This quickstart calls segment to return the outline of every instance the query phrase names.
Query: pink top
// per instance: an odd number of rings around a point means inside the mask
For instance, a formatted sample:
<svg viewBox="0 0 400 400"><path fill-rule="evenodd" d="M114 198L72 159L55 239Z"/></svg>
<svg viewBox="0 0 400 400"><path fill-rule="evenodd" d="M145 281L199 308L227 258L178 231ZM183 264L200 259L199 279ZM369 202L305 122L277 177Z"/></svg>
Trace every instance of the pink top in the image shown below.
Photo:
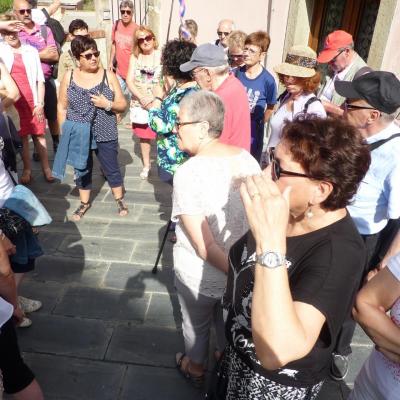
<svg viewBox="0 0 400 400"><path fill-rule="evenodd" d="M19 32L19 37L21 42L33 46L39 52L48 46L57 46L50 28L46 27L47 31L47 41L42 37L40 25L35 24L34 29L30 32L23 30ZM51 65L47 63L41 62L43 72L45 79L49 78L52 74L52 70Z"/></svg>
<svg viewBox="0 0 400 400"><path fill-rule="evenodd" d="M223 101L225 108L224 128L220 138L221 142L240 147L250 152L250 112L248 99L245 88L239 80L231 73L228 78L215 90L215 93L219 95Z"/></svg>
<svg viewBox="0 0 400 400"><path fill-rule="evenodd" d="M126 26L119 20L118 25L116 32L115 29L116 23L114 24L112 32L112 41L115 45L115 55L117 62L117 74L125 80L127 75L128 70L130 57L132 53L133 44L133 40L134 34L139 25L132 21L132 22Z"/></svg>

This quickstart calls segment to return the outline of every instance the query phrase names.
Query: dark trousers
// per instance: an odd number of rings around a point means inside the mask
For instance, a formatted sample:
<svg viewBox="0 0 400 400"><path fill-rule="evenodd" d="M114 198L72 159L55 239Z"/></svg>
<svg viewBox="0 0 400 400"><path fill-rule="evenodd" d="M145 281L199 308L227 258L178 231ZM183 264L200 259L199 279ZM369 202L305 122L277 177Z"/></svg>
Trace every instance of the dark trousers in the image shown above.
<svg viewBox="0 0 400 400"><path fill-rule="evenodd" d="M352 353L351 347L351 343L354 332L356 327L356 323L352 317L351 309L343 324L339 333L334 351L336 353L346 356ZM367 260L360 287L362 286L364 279L369 272L376 267L375 258L377 243L378 243L379 233L378 234L368 235L361 235L364 241L367 251ZM355 295L358 293L356 291Z"/></svg>
<svg viewBox="0 0 400 400"><path fill-rule="evenodd" d="M119 187L123 185L123 180L118 161L118 143L117 139L112 141L104 142L97 142L97 149L90 151L87 163L88 172L81 177L75 180L76 184L79 189L90 190L92 187L93 154L94 151L98 159L104 174L111 188Z"/></svg>
<svg viewBox="0 0 400 400"><path fill-rule="evenodd" d="M262 154L264 134L264 122L262 121L258 121L252 120L251 123L251 147L250 152L253 157L260 163Z"/></svg>

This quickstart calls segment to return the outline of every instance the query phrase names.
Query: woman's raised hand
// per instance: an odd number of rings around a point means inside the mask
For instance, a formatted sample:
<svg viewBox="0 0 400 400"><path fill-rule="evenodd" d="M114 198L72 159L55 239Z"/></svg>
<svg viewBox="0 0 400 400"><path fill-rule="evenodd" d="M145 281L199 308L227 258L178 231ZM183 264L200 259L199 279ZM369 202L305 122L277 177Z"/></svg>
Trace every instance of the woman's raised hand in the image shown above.
<svg viewBox="0 0 400 400"><path fill-rule="evenodd" d="M291 188L287 187L282 194L277 184L271 179L270 166L262 174L247 177L245 181L241 184L240 190L243 203L244 204L250 228L256 241L256 248L257 254L267 251L275 251L285 255L286 251L286 235L289 216L289 197Z"/></svg>

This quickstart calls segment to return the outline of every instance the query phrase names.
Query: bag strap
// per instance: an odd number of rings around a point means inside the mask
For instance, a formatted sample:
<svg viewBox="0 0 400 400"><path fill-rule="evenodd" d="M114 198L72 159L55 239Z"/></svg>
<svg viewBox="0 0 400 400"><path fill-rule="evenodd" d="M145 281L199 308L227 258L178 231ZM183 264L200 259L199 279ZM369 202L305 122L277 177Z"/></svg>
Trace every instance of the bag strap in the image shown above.
<svg viewBox="0 0 400 400"><path fill-rule="evenodd" d="M47 40L48 36L47 27L46 25L41 25L40 28L41 35L45 41L47 46Z"/></svg>
<svg viewBox="0 0 400 400"><path fill-rule="evenodd" d="M72 53L71 48L70 50L69 48L68 53L70 56L75 68L77 67L76 61L75 58Z"/></svg>
<svg viewBox="0 0 400 400"><path fill-rule="evenodd" d="M385 139L380 140L376 142L369 144L369 148L371 152L372 151L383 145L385 143L395 138L400 136L400 133L397 133Z"/></svg>
<svg viewBox="0 0 400 400"><path fill-rule="evenodd" d="M313 103L317 101L321 102L321 101L318 97L314 96L307 100L307 101L304 106L303 111L304 114L307 114L309 106Z"/></svg>
<svg viewBox="0 0 400 400"><path fill-rule="evenodd" d="M10 171L6 168L5 169L9 175L15 187L16 186L18 185L18 184L13 176Z"/></svg>
<svg viewBox="0 0 400 400"><path fill-rule="evenodd" d="M105 69L102 70L104 71L102 80L100 84L99 95L101 95L102 94L105 82L107 79L107 83L108 81L107 74ZM95 118L96 117L98 108L96 106L95 109L93 116L91 120L91 125L93 125Z"/></svg>
<svg viewBox="0 0 400 400"><path fill-rule="evenodd" d="M42 11L46 18L46 20L47 22L50 18L50 16L47 10L48 9L42 8Z"/></svg>
<svg viewBox="0 0 400 400"><path fill-rule="evenodd" d="M114 29L114 36L117 31L120 20L119 19L115 22ZM115 44L115 40L114 38L113 44Z"/></svg>

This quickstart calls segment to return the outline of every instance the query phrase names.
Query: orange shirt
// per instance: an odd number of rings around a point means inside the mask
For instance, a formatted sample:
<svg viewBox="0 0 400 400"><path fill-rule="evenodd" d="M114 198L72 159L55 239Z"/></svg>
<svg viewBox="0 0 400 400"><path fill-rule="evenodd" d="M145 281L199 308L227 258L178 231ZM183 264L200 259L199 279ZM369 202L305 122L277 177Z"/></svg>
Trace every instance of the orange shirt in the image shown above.
<svg viewBox="0 0 400 400"><path fill-rule="evenodd" d="M117 62L117 74L125 80L127 75L128 70L130 57L132 52L133 43L133 39L135 31L139 26L133 21L126 26L119 19L114 25L112 31L112 41L115 45L115 55Z"/></svg>

